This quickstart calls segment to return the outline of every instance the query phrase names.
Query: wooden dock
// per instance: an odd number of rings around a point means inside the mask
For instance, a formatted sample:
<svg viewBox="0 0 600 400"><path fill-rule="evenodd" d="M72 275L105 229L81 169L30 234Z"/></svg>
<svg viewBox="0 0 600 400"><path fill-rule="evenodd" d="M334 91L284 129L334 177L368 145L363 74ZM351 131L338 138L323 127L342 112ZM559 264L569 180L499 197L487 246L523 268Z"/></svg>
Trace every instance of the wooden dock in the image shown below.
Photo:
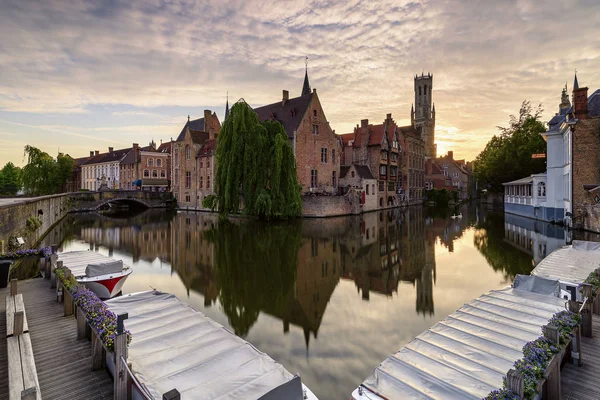
<svg viewBox="0 0 600 400"><path fill-rule="evenodd" d="M593 338L582 337L582 355L583 367L578 367L569 363L564 365L561 371L561 386L562 400L595 400L600 399L600 360L600 315L594 315L592 321L592 326Z"/></svg>
<svg viewBox="0 0 600 400"><path fill-rule="evenodd" d="M23 294L37 372L42 396L44 400L89 399L113 399L113 382L107 371L91 371L91 343L86 340L77 340L76 322L73 316L63 317L64 309L62 304L56 302L55 291L50 289L50 281L41 278L18 282L18 292ZM0 289L0 400L8 400L8 373L5 304L5 298L9 293L9 289Z"/></svg>

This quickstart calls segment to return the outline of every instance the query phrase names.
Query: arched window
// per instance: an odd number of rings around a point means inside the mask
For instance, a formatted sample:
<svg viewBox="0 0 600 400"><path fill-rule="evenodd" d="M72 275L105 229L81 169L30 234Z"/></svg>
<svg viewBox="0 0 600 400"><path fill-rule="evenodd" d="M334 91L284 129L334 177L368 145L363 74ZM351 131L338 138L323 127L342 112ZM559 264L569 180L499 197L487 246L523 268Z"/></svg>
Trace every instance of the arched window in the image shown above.
<svg viewBox="0 0 600 400"><path fill-rule="evenodd" d="M144 177L150 177L150 173L149 170L145 169L147 170L144 170Z"/></svg>
<svg viewBox="0 0 600 400"><path fill-rule="evenodd" d="M150 167L154 166L154 159L152 158L148 158L147 163L148 166Z"/></svg>
<svg viewBox="0 0 600 400"><path fill-rule="evenodd" d="M203 178L204 177L200 176L199 183L199 188L202 189L203 187Z"/></svg>
<svg viewBox="0 0 600 400"><path fill-rule="evenodd" d="M186 145L185 150L185 154L186 160L190 160L190 149L189 145Z"/></svg>
<svg viewBox="0 0 600 400"><path fill-rule="evenodd" d="M427 86L425 83L424 88L424 94L427 95Z"/></svg>
<svg viewBox="0 0 600 400"><path fill-rule="evenodd" d="M165 170L161 170L160 174L161 176L161 178L166 178L166 172Z"/></svg>
<svg viewBox="0 0 600 400"><path fill-rule="evenodd" d="M206 185L207 189L210 189L210 176L207 177Z"/></svg>
<svg viewBox="0 0 600 400"><path fill-rule="evenodd" d="M421 92L421 87L420 88L419 86L418 91L420 97L422 93Z"/></svg>
<svg viewBox="0 0 600 400"><path fill-rule="evenodd" d="M157 178L158 176L158 172L157 170L153 170L152 172L152 176L153 178Z"/></svg>
<svg viewBox="0 0 600 400"><path fill-rule="evenodd" d="M539 182L538 185L538 196L543 197L547 196L546 195L546 192L545 183L543 182Z"/></svg>
<svg viewBox="0 0 600 400"><path fill-rule="evenodd" d="M156 166L158 167L162 167L162 160L159 158L157 158L156 161Z"/></svg>

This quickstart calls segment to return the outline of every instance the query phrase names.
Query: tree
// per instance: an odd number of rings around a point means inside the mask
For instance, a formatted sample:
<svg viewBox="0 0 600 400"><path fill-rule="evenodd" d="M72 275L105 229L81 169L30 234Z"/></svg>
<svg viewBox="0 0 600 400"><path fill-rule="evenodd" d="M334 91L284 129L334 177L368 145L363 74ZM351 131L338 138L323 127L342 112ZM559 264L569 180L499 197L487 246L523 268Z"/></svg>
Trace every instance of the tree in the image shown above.
<svg viewBox="0 0 600 400"><path fill-rule="evenodd" d="M8 162L0 171L0 194L7 195L16 195L21 187L20 176L21 172L20 168L16 167L12 162Z"/></svg>
<svg viewBox="0 0 600 400"><path fill-rule="evenodd" d="M474 174L481 188L486 188L494 192L503 192L502 183L511 181L545 171L545 159L533 159L531 154L546 153L546 143L540 134L546 131L545 126L540 120L542 109L540 104L534 112L529 102L525 100L521 106L518 117L511 114L508 127L498 127L500 134L493 136L484 149L476 158Z"/></svg>
<svg viewBox="0 0 600 400"><path fill-rule="evenodd" d="M218 165L215 184L216 198L207 199L207 206L216 207L222 215L240 212L240 197L243 197L243 213L268 218L284 218L299 215L302 208L299 185L297 179L295 157L284 128L279 122L259 122L258 115L242 100L234 104L227 119L225 120L217 141L216 159Z"/></svg>
<svg viewBox="0 0 600 400"><path fill-rule="evenodd" d="M28 159L28 163L22 170L22 181L26 193L32 195L46 195L60 192L64 187L67 181L72 175L74 167L73 159L69 156L64 156L60 153L56 161L48 154L32 146L27 145L24 152Z"/></svg>

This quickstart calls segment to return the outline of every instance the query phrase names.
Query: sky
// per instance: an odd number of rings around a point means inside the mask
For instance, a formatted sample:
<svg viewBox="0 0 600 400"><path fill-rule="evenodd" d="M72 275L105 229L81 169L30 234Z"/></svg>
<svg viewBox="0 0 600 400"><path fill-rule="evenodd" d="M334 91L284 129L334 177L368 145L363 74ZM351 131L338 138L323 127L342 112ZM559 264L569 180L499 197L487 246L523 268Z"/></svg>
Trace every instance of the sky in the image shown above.
<svg viewBox="0 0 600 400"><path fill-rule="evenodd" d="M88 156L90 150L106 151L108 147L123 148L176 137L190 114L192 119L202 117L204 109L214 110L222 121L227 93L230 103L242 98L253 107L280 101L283 88L289 90L291 98L300 95L307 56L311 86L316 88L327 118L336 133L349 133L362 119L381 124L389 112L399 124L410 124L410 106L414 102L413 75L431 72L434 76L433 100L436 108L436 139L439 154L453 149L455 158L474 159L501 124L505 126L524 100L543 104L545 121L557 111L562 89L567 82L570 93L576 68L580 85L590 87L589 95L600 86L600 1L578 0L361 1L243 1L209 0L198 1L134 0L55 1L1 0L0 13L0 166L8 161L24 165L23 148L29 143L55 156L59 151L75 157Z"/></svg>

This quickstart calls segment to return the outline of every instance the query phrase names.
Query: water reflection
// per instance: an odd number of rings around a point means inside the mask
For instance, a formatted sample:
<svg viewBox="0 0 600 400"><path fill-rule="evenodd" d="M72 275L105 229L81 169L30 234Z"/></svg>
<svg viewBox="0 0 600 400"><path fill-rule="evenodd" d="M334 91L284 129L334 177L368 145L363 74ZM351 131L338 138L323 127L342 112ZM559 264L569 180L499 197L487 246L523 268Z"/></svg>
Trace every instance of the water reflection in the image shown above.
<svg viewBox="0 0 600 400"><path fill-rule="evenodd" d="M541 258L570 239L560 228L475 207L464 207L454 210L435 210L412 207L348 217L267 224L247 219L237 219L224 223L212 214L182 212L171 214L153 210L132 216L85 214L67 216L48 237L47 245L63 237L63 250L88 248L122 257L134 265L135 272L125 284L124 292L144 290L149 286L172 292L250 341L294 372L300 372L321 399L345 397L386 356L469 300L488 290L505 286L518 273L528 273ZM450 215L462 213L463 219L451 219Z"/></svg>

